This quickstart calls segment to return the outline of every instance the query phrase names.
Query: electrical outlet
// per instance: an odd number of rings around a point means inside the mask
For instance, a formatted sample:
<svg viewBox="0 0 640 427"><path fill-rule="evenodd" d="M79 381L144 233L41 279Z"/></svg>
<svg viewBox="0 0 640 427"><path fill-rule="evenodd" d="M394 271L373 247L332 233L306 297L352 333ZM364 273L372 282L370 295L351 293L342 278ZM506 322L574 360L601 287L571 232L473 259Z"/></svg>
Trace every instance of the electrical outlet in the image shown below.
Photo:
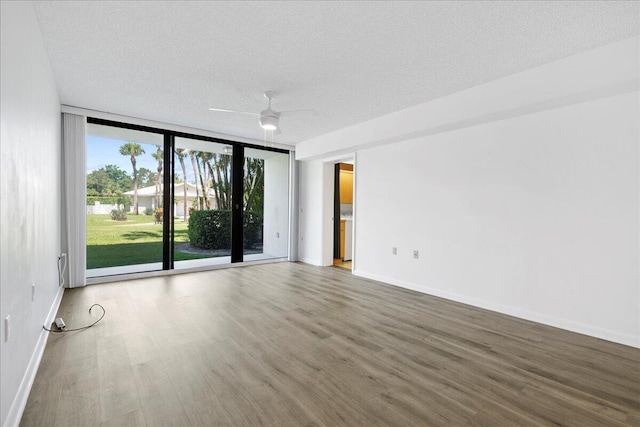
<svg viewBox="0 0 640 427"><path fill-rule="evenodd" d="M392 253L393 255L397 255L397 247L393 247L392 249Z"/></svg>
<svg viewBox="0 0 640 427"><path fill-rule="evenodd" d="M66 326L66 325L62 318L56 318L55 321L55 323L59 330L65 330Z"/></svg>
<svg viewBox="0 0 640 427"><path fill-rule="evenodd" d="M34 301L35 297L36 288L36 284L34 283L32 283L32 288L31 286L32 291L31 296L32 302Z"/></svg>
<svg viewBox="0 0 640 427"><path fill-rule="evenodd" d="M6 343L9 339L11 330L10 327L10 315L7 315L4 320L4 340Z"/></svg>
<svg viewBox="0 0 640 427"><path fill-rule="evenodd" d="M413 253L413 257L414 259L418 259L419 258L419 254L418 250L414 250Z"/></svg>

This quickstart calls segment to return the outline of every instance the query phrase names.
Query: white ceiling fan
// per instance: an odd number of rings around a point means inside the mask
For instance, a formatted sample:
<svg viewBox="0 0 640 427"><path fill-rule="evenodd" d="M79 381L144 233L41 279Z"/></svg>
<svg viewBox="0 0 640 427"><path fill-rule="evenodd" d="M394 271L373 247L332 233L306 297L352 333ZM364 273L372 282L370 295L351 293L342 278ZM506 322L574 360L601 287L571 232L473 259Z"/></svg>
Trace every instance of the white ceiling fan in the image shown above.
<svg viewBox="0 0 640 427"><path fill-rule="evenodd" d="M210 111L224 112L245 114L257 116L259 117L259 125L266 131L274 131L276 134L280 132L279 119L284 116L290 116L300 114L309 114L316 115L317 111L310 109L298 110L278 111L272 110L271 103L274 97L274 93L271 91L267 91L263 94L268 100L268 107L259 113L215 108L209 108Z"/></svg>

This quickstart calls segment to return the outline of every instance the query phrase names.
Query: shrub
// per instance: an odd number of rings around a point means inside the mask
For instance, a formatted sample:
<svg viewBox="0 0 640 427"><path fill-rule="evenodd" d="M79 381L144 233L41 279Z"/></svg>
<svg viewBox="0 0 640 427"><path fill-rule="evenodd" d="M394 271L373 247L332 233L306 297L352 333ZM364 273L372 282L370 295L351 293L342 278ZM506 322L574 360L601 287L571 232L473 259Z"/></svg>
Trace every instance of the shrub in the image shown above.
<svg viewBox="0 0 640 427"><path fill-rule="evenodd" d="M188 235L191 244L197 247L205 249L229 249L231 246L231 210L195 210L191 212L188 223Z"/></svg>
<svg viewBox="0 0 640 427"><path fill-rule="evenodd" d="M244 248L251 248L257 243L262 243L263 220L262 216L256 212L248 211L244 211L243 236L243 242Z"/></svg>
<svg viewBox="0 0 640 427"><path fill-rule="evenodd" d="M230 210L193 210L190 215L188 225L188 235L191 244L197 247L205 249L229 249L231 246L231 222L232 216ZM245 248L250 248L262 241L262 216L254 212L244 211L243 238L243 244Z"/></svg>
<svg viewBox="0 0 640 427"><path fill-rule="evenodd" d="M111 212L111 219L117 221L126 221L127 219L127 217L125 211L114 209Z"/></svg>
<svg viewBox="0 0 640 427"><path fill-rule="evenodd" d="M148 216L150 216L154 214L154 210L150 208L145 208L144 214Z"/></svg>

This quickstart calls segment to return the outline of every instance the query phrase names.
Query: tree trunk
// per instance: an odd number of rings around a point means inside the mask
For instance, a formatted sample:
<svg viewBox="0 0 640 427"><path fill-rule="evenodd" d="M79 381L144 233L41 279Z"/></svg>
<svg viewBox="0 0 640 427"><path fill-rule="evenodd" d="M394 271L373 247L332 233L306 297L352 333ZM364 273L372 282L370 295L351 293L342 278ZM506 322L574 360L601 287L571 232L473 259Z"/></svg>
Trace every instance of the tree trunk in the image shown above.
<svg viewBox="0 0 640 427"><path fill-rule="evenodd" d="M245 206L245 210L249 211L253 211L253 205L255 198L256 193L259 189L261 185L264 173L263 166L259 160L254 160L251 165L247 164L247 172L252 171L252 176L247 176L247 179L245 187L245 194L247 194L247 197Z"/></svg>
<svg viewBox="0 0 640 427"><path fill-rule="evenodd" d="M224 209L231 209L231 205L230 198L228 192L228 178L227 173L228 165L226 159L220 159L220 163L217 164L216 170L217 178L220 184L221 194L221 201ZM225 174L221 174L221 169L225 170Z"/></svg>
<svg viewBox="0 0 640 427"><path fill-rule="evenodd" d="M187 187L186 172L186 168L183 156L179 156L179 161L182 169L183 175L183 197L184 195L183 204L183 221L188 221L188 217L187 196Z"/></svg>
<svg viewBox="0 0 640 427"><path fill-rule="evenodd" d="M202 169L200 165L200 163L198 159L196 159L197 168L199 177L200 179L202 191L204 202L206 206L206 209L209 210L210 208L208 197L208 189L205 185L203 177Z"/></svg>
<svg viewBox="0 0 640 427"><path fill-rule="evenodd" d="M132 164L133 170L134 200L134 214L137 215L139 214L138 203L138 189L136 161L135 156L132 155L130 159Z"/></svg>
<svg viewBox="0 0 640 427"><path fill-rule="evenodd" d="M161 159L158 159L158 166L157 170L158 172L156 178L156 206L161 208L162 204L161 184L162 180L162 172L163 168Z"/></svg>
<svg viewBox="0 0 640 427"><path fill-rule="evenodd" d="M216 182L214 177L214 179L213 188L214 192L214 196L216 201L216 207L217 209L221 209L222 204L220 194L220 186L219 182ZM212 177L213 177L215 176L210 161L207 161L206 164Z"/></svg>
<svg viewBox="0 0 640 427"><path fill-rule="evenodd" d="M196 161L194 153L190 150L189 155L191 160L192 166L192 168L194 172L194 177L196 189L196 199L198 210L201 210L200 195L199 187L198 178L199 177L195 176L197 169L196 165Z"/></svg>
<svg viewBox="0 0 640 427"><path fill-rule="evenodd" d="M256 193L259 189L262 178L261 176L262 174L263 173L259 172L254 177L252 181L249 193L247 204L247 210L249 210L256 211L253 207L253 205L255 198Z"/></svg>

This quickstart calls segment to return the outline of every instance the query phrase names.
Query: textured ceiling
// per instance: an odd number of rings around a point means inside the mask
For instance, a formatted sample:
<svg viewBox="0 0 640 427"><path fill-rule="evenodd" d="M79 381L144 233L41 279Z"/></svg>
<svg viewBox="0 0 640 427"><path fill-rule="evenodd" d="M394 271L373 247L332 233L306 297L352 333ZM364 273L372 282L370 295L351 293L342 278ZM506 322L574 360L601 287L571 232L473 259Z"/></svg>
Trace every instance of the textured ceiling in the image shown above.
<svg viewBox="0 0 640 427"><path fill-rule="evenodd" d="M409 107L542 64L640 33L638 2L276 2L171 2L131 1L35 2L35 8L63 104L198 128L260 140L264 137L256 117L208 111L210 107L260 112L265 106L262 91L276 91L275 110L314 108L319 115L281 118L282 134L275 136L276 142L290 144Z"/></svg>

